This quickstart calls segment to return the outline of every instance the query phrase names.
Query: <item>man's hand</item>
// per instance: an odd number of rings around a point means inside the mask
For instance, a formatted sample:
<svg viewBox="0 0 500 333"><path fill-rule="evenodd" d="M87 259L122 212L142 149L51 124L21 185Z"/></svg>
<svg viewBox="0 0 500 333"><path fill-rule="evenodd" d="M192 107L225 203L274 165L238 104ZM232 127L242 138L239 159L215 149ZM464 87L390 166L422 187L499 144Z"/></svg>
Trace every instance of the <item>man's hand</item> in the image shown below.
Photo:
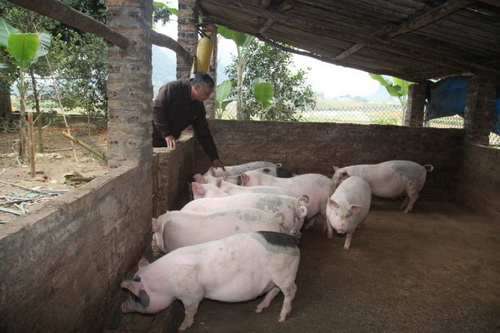
<svg viewBox="0 0 500 333"><path fill-rule="evenodd" d="M223 171L226 171L224 165L221 160L217 159L212 162L214 167L217 168L222 168Z"/></svg>
<svg viewBox="0 0 500 333"><path fill-rule="evenodd" d="M174 136L167 136L165 139L168 149L169 148L175 149L176 147L176 140Z"/></svg>

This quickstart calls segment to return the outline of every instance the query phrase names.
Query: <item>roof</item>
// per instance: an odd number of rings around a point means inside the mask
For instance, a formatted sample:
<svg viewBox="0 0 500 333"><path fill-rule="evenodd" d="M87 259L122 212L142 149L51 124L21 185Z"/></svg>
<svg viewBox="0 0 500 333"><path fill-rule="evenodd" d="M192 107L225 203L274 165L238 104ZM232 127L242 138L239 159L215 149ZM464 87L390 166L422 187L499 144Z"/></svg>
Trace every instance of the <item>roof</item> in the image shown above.
<svg viewBox="0 0 500 333"><path fill-rule="evenodd" d="M197 10L212 22L251 35L282 48L294 48L296 52L333 64L396 77L415 82L432 79L488 72L500 74L500 0L472 1L468 0L271 0L197 0Z"/></svg>

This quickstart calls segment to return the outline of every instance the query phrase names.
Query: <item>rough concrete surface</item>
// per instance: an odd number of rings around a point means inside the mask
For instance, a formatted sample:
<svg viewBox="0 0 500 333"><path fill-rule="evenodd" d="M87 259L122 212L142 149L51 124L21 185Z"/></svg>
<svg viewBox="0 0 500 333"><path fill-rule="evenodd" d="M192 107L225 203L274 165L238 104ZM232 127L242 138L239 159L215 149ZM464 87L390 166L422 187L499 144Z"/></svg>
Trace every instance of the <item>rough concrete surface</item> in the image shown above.
<svg viewBox="0 0 500 333"><path fill-rule="evenodd" d="M375 199L363 227L355 232L350 251L343 250L344 238L337 236L330 240L321 230L324 220L320 218L313 228L304 231L301 240L301 261L296 281L298 289L291 313L284 324L277 322L283 299L282 294L278 295L267 309L259 314L253 312L254 308L263 298L241 303L223 303L205 299L200 306L192 327L186 331L191 333L208 332L388 332L500 332L500 221L491 221L455 203L443 202L417 202L413 212L405 215L399 209L400 200L395 201ZM134 330L153 331L145 325L141 328L135 325ZM162 311L154 317L161 318L169 311ZM175 332L175 329L164 327L163 332ZM150 321L152 317L142 316Z"/></svg>

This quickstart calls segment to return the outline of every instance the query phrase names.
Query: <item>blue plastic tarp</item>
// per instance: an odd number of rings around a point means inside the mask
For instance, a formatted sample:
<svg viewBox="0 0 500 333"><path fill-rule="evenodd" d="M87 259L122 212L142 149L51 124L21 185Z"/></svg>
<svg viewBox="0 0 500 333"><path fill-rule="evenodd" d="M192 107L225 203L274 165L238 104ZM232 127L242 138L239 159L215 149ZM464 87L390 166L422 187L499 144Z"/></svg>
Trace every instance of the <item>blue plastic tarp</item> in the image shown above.
<svg viewBox="0 0 500 333"><path fill-rule="evenodd" d="M429 120L437 118L458 115L463 117L467 99L467 90L469 83L469 77L454 77L446 79L440 81L430 88L427 93L426 116L426 120ZM492 131L500 136L500 86L498 86L496 93L494 113L494 119Z"/></svg>

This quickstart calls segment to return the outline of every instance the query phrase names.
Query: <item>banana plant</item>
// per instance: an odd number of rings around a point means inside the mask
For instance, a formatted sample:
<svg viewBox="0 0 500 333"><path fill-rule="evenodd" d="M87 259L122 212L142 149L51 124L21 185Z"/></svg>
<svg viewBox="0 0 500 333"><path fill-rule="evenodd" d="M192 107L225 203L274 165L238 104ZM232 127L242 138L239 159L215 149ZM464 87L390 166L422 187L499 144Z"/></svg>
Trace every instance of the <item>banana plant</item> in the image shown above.
<svg viewBox="0 0 500 333"><path fill-rule="evenodd" d="M13 72L18 72L19 77L18 84L18 88L20 96L20 138L19 159L23 165L26 153L26 130L31 133L28 137L28 146L30 149L30 156L31 176L35 177L34 145L32 133L33 122L31 113L28 114L28 122L26 122L26 113L25 96L26 94L24 81L25 73L31 65L32 65L40 58L46 55L51 42L50 35L46 33L22 33L11 25L6 19L0 17L0 46L5 47L6 51L12 58L12 65L6 64L0 64L1 69Z"/></svg>
<svg viewBox="0 0 500 333"><path fill-rule="evenodd" d="M402 107L403 113L404 114L406 113L408 93L409 91L409 86L413 82L403 80L393 76L391 83L389 80L378 74L369 73L370 77L375 80L379 82L381 85L385 87L387 91L390 95L398 98Z"/></svg>
<svg viewBox="0 0 500 333"><path fill-rule="evenodd" d="M243 74L245 70L246 64L247 54L251 43L255 37L230 29L220 25L216 25L218 33L224 38L232 40L235 42L237 50L237 55L235 59L235 65L237 72L237 82L236 86L237 90L237 120L243 120L244 118L242 106L243 96Z"/></svg>
<svg viewBox="0 0 500 333"><path fill-rule="evenodd" d="M216 111L216 119L222 119L222 117L228 104L229 104L235 100L229 97L234 83L230 80L226 80L217 85L216 90L216 97L215 101Z"/></svg>

